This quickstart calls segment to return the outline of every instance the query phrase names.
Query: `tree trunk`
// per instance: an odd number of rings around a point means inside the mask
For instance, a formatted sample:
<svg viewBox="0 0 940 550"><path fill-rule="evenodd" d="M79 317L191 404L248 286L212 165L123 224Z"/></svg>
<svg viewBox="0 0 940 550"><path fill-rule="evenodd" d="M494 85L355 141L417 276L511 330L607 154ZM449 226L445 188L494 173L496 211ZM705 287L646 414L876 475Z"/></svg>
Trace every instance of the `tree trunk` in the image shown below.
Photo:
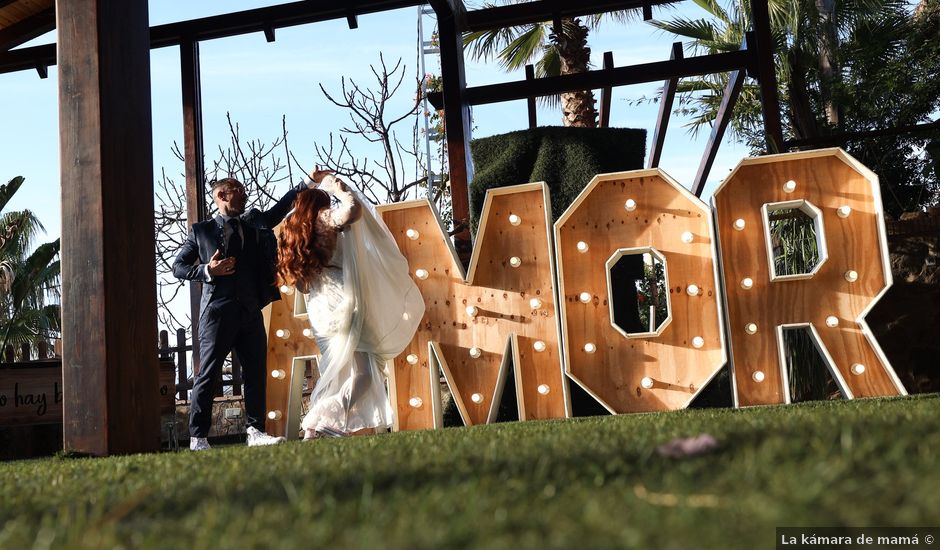
<svg viewBox="0 0 940 550"><path fill-rule="evenodd" d="M550 37L559 55L561 62L560 75L582 73L587 71L590 59L590 49L587 45L588 28L577 19L562 19L562 33L553 32ZM597 114L594 95L592 90L574 91L560 94L564 126L585 127L597 127Z"/></svg>
<svg viewBox="0 0 940 550"><path fill-rule="evenodd" d="M832 88L839 71L835 57L835 50L837 46L837 39L834 20L835 0L815 0L820 20L820 26L818 38L819 49L818 53L820 77L820 90L825 109L828 122L833 126L838 126L840 122L840 110L833 100L832 95Z"/></svg>
<svg viewBox="0 0 940 550"><path fill-rule="evenodd" d="M798 49L791 49L787 54L787 60L790 76L788 84L789 110L792 131L795 139L799 139L815 137L819 135L815 116L812 109L807 92L808 88L805 77L806 69L801 61L803 53Z"/></svg>

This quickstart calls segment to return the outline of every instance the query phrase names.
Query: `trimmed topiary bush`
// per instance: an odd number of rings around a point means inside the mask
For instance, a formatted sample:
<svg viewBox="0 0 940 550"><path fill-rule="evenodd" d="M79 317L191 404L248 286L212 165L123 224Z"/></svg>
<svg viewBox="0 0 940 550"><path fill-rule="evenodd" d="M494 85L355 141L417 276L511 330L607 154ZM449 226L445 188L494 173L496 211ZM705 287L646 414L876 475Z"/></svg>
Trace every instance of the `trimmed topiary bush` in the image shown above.
<svg viewBox="0 0 940 550"><path fill-rule="evenodd" d="M553 221L558 218L596 174L637 169L644 166L646 131L641 129L540 127L477 139L470 144L475 174L470 186L471 228L476 230L487 189L541 181L547 182L551 194Z"/></svg>

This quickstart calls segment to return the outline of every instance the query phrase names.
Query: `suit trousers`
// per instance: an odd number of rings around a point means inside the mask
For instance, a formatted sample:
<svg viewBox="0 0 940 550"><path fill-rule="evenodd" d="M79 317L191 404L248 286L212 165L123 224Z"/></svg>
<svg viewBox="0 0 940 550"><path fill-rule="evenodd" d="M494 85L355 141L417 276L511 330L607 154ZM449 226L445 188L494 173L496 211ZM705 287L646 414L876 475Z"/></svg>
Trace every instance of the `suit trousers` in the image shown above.
<svg viewBox="0 0 940 550"><path fill-rule="evenodd" d="M267 349L266 336L261 311L256 308L247 308L233 298L220 298L209 303L201 314L199 324L199 346L202 364L200 372L195 380L191 398L190 433L192 437L207 437L212 421L212 404L221 380L223 362L233 349L241 364L247 425L264 432L265 416L266 355Z"/></svg>

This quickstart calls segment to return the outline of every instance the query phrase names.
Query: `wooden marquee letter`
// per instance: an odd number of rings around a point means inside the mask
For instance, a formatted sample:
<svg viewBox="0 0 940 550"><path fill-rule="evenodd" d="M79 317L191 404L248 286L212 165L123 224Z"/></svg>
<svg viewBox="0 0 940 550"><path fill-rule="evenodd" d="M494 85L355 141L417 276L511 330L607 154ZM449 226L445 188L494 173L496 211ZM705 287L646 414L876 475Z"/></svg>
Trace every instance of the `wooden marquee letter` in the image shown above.
<svg viewBox="0 0 940 550"><path fill-rule="evenodd" d="M547 188L542 182L488 190L471 263L466 277L435 210L427 200L386 205L377 208L405 256L426 303L426 314L410 346L390 366L390 392L398 430L430 428L441 426L438 365L443 370L463 420L468 425L490 422L495 418L510 358L513 366L520 420L569 417L571 404L561 363L549 229L550 207Z"/></svg>
<svg viewBox="0 0 940 550"><path fill-rule="evenodd" d="M726 362L710 209L659 169L596 175L555 225L565 353L568 374L612 413L668 410L685 407ZM618 273L625 256L643 254L642 274L657 267L664 273L669 316L657 326L629 330L619 317L613 302L624 296L633 298L633 316L641 295L636 286L637 275Z"/></svg>
<svg viewBox="0 0 940 550"><path fill-rule="evenodd" d="M789 385L784 357L783 330L787 328L806 328L846 398L907 394L867 326L864 316L892 284L877 176L839 148L818 151L766 156L742 161L716 191L714 201L726 290L735 405L790 403ZM815 267L797 275L778 272L774 247L770 232L772 213L783 208L789 214L811 219L819 250Z"/></svg>

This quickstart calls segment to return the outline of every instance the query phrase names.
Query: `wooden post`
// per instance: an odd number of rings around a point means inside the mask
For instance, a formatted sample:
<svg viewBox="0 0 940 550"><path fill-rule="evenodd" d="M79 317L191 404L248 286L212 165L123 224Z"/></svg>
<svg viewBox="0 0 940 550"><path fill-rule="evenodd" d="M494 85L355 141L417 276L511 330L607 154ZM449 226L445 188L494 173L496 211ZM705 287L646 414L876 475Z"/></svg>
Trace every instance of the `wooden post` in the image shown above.
<svg viewBox="0 0 940 550"><path fill-rule="evenodd" d="M26 362L30 361L31 355L31 349L29 343L23 342L20 346L20 358L22 362Z"/></svg>
<svg viewBox="0 0 940 550"><path fill-rule="evenodd" d="M186 348L186 334L184 329L179 328L176 334L176 342L177 358L176 367L178 375L178 384L179 399L188 400L188 395L189 385L187 373ZM194 342L193 349L197 347Z"/></svg>
<svg viewBox="0 0 940 550"><path fill-rule="evenodd" d="M530 97L527 99L528 123L530 129L537 127L536 97ZM525 76L526 80L534 80L535 76L534 70L534 66L528 63L525 67Z"/></svg>
<svg viewBox="0 0 940 550"><path fill-rule="evenodd" d="M718 113L713 123L712 130L691 189L696 197L700 197L721 143L726 129L732 117L734 107L741 90L745 76L745 70L741 69L731 73L727 84L724 90Z"/></svg>
<svg viewBox="0 0 940 550"><path fill-rule="evenodd" d="M205 219L206 211L203 128L201 106L201 89L199 43L188 39L180 45L182 95L187 212L187 222L189 226ZM193 343L198 342L198 323L202 290L202 283L190 281L189 285ZM194 345L192 351L194 375L199 373L201 363L198 346Z"/></svg>
<svg viewBox="0 0 940 550"><path fill-rule="evenodd" d="M604 128L609 127L610 114L612 95L612 86L605 86L601 92L601 99L599 127ZM609 51L603 53L603 69L612 69L614 65L613 56L613 52Z"/></svg>
<svg viewBox="0 0 940 550"><path fill-rule="evenodd" d="M665 80L663 86L661 96L657 122L651 142L650 154L649 159L647 164L647 168L655 168L659 166L669 121L671 117L674 100L679 80L679 78L676 77ZM684 58L682 42L675 42L672 46L671 60L680 59Z"/></svg>
<svg viewBox="0 0 940 550"><path fill-rule="evenodd" d="M64 449L98 456L159 450L158 361L152 345L157 342L155 246L153 226L153 190L148 5L146 0L57 0L57 12L62 200L62 293L63 371L63 421Z"/></svg>
<svg viewBox="0 0 940 550"><path fill-rule="evenodd" d="M770 19L767 0L754 0L751 4L754 36L754 40L747 40L748 49L756 50L757 77L760 83L762 112L768 153L780 153L785 152L783 140L774 58L774 44L770 26Z"/></svg>
<svg viewBox="0 0 940 550"><path fill-rule="evenodd" d="M159 357L160 361L164 361L171 360L171 356L169 352L169 345L168 332L165 330L160 330L159 335Z"/></svg>
<svg viewBox="0 0 940 550"><path fill-rule="evenodd" d="M438 18L442 77L444 84L442 92L443 98L449 174L454 224L455 228L464 223L466 227L455 235L455 248L462 261L468 261L472 247L469 229L469 182L472 173L469 140L471 136L469 106L466 96L466 86L462 34L466 13L460 0L438 0L432 3Z"/></svg>

